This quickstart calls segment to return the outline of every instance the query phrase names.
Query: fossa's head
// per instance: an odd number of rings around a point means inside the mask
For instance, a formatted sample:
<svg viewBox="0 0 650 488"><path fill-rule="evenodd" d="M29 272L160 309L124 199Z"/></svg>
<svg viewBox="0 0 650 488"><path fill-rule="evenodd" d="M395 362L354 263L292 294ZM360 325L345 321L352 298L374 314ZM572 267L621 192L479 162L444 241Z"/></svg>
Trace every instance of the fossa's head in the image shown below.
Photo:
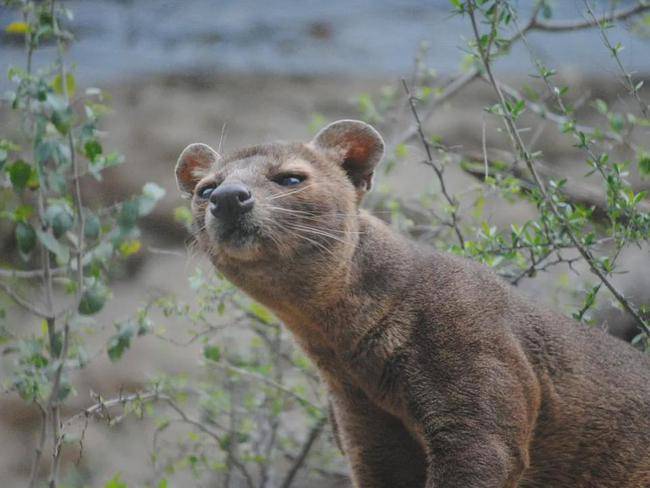
<svg viewBox="0 0 650 488"><path fill-rule="evenodd" d="M357 240L357 210L363 195L370 189L373 173L384 152L384 143L377 131L362 121L342 120L325 127L308 143L276 143L252 147L222 156L205 144L192 144L183 151L176 166L176 177L180 190L190 198L196 237L199 243L217 265L253 264L259 262L313 259L322 263L333 259L339 262L350 254Z"/></svg>

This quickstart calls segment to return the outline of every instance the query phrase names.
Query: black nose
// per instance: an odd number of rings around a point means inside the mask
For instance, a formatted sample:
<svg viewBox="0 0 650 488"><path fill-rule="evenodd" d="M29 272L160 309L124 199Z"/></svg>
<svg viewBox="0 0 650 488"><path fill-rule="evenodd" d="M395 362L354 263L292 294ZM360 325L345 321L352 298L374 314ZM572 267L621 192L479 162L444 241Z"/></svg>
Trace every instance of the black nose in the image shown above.
<svg viewBox="0 0 650 488"><path fill-rule="evenodd" d="M222 218L235 218L251 210L254 205L254 199L249 189L244 185L240 183L227 183L221 185L214 190L210 196L210 211L215 217Z"/></svg>

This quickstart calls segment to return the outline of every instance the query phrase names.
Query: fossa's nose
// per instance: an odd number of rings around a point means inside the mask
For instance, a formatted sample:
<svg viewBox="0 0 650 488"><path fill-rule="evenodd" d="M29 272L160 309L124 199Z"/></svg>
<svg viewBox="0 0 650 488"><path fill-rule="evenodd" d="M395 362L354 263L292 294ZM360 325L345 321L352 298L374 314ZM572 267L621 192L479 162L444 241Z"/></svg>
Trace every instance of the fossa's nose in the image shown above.
<svg viewBox="0 0 650 488"><path fill-rule="evenodd" d="M231 219L236 218L251 210L254 205L254 199L249 189L241 183L227 183L216 188L210 195L210 211L216 218Z"/></svg>

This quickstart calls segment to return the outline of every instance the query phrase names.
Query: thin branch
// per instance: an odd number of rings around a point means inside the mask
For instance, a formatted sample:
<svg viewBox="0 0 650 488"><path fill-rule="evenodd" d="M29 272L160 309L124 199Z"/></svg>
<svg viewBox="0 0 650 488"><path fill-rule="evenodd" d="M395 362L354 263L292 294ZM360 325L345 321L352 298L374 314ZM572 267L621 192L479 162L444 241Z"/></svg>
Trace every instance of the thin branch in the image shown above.
<svg viewBox="0 0 650 488"><path fill-rule="evenodd" d="M624 67L618 54L619 49L611 44L610 40L605 30L604 24L611 21L606 19L598 19L594 12L591 4L588 0L584 0L584 3L590 16L594 26L597 26L604 44L613 56L622 75L627 89L637 102L644 117L648 118L649 112L648 105L641 98L639 94L639 86L635 84L630 73ZM640 11L646 10L650 10L650 6L639 5L635 8Z"/></svg>
<svg viewBox="0 0 650 488"><path fill-rule="evenodd" d="M578 204L593 209L592 218L597 221L603 221L607 219L608 205L607 199L591 185L569 179L568 183L561 188L559 192L565 200L574 205ZM509 165L506 169L493 163L495 159L502 161L515 158L511 152L491 150L487 157L487 165L496 173L511 175L516 178L522 185L522 189L527 190L534 188L535 184L528 170L519 166ZM477 151L464 151L456 153L465 159L465 164L460 165L462 170L481 181L485 181L485 153ZM545 182L551 180L559 180L566 177L543 160L536 159L538 174ZM644 200L637 203L637 210L646 213L650 213L650 202Z"/></svg>
<svg viewBox="0 0 650 488"><path fill-rule="evenodd" d="M497 81L501 90L510 97L517 100L524 100L526 103L526 107L541 118L552 122L559 126L572 122L574 122L571 118L554 112L544 105L540 103L534 102L524 96L515 88L497 79ZM575 124L576 130L592 136L598 134L609 141L627 145L634 148L634 145L625 141L619 134L606 130L597 129L590 126ZM487 82L489 83L489 79L483 78Z"/></svg>
<svg viewBox="0 0 650 488"><path fill-rule="evenodd" d="M532 277L536 273L545 271L554 266L562 264L567 264L570 269L575 271L573 267L574 263L578 262L582 258L563 258L555 249L554 251L550 251L538 259L531 259L531 265L519 274L510 280L511 284L517 286L522 279L526 277ZM549 261L545 261L553 252L557 252L557 259Z"/></svg>
<svg viewBox="0 0 650 488"><path fill-rule="evenodd" d="M197 421L191 418L169 397L161 398L179 415L184 422L195 427L202 432L215 440L218 446L223 446L224 442L221 436ZM231 462L240 472L244 478L248 487L249 488L255 488L255 483L245 465L239 459L234 456L231 456Z"/></svg>
<svg viewBox="0 0 650 488"><path fill-rule="evenodd" d="M258 380L294 398L300 403L307 405L317 410L322 412L323 408L315 404L306 398L288 388L283 385L276 382L271 379L250 371L228 364L222 364L222 362L210 362L211 367L216 367L220 369L232 372Z"/></svg>
<svg viewBox="0 0 650 488"><path fill-rule="evenodd" d="M50 258L49 252L41 242L40 246L42 271L41 275L46 298L47 308L45 312L25 301L6 284L0 282L0 287L17 303L33 314L46 320L51 351L54 340L53 298ZM29 484L29 488L34 488L38 481L38 470L47 438L48 405L44 409L38 402L37 404L41 412L41 428L39 442L35 450ZM25 36L27 57L26 70L29 78L32 74L32 65L33 55L36 45L32 32L29 28ZM43 185L39 185L37 200L38 212L42 228L46 228L46 220L44 216L44 196ZM29 25L28 10L23 8L23 21ZM32 97L27 97L28 113L30 113ZM33 126L30 130L36 130Z"/></svg>
<svg viewBox="0 0 650 488"><path fill-rule="evenodd" d="M480 71L477 69L471 69L471 70L455 78L447 84L440 94L435 97L426 109L421 118L421 123L426 123L440 106L455 95L472 82L480 77ZM393 144L395 146L405 143L418 134L418 129L417 125L413 124L405 130L398 136Z"/></svg>
<svg viewBox="0 0 650 488"><path fill-rule="evenodd" d="M316 424L312 427L299 453L289 471L280 486L280 488L290 488L298 471L303 467L314 444L322 432L328 418L324 416L318 420Z"/></svg>
<svg viewBox="0 0 650 488"><path fill-rule="evenodd" d="M51 317L49 314L28 301L17 293L8 285L6 283L0 282L0 288L17 304L30 313L41 318L47 319Z"/></svg>
<svg viewBox="0 0 650 488"><path fill-rule="evenodd" d="M0 277L17 279L21 279L42 278L44 274L43 269L26 270L22 270L4 269L0 268ZM55 268L51 270L51 276L57 276L66 275L67 269L65 268Z"/></svg>
<svg viewBox="0 0 650 488"><path fill-rule="evenodd" d="M532 25L525 31L532 30L551 32L563 32L580 30L594 27L594 23L599 24L624 20L650 10L650 6L643 1L626 9L611 12L598 18L594 14L593 21L587 21L583 19L570 20L566 21L541 21L536 16L533 20Z"/></svg>
<svg viewBox="0 0 650 488"><path fill-rule="evenodd" d="M156 391L151 392L137 393L125 396L121 395L115 398L108 400L103 400L100 396L98 402L73 415L63 422L62 429L64 429L70 426L80 420L88 418L105 413L110 409L117 406L121 406L123 407L127 404L137 401L142 402L152 400L167 400L167 396Z"/></svg>
<svg viewBox="0 0 650 488"><path fill-rule="evenodd" d="M128 403L151 401L162 401L168 404L180 417L183 422L193 426L216 441L219 446L223 446L223 440L221 436L204 425L200 422L188 416L184 410L170 397L157 391L149 391L151 392L137 393L125 396L121 394L117 397L109 400L104 400L100 397L96 403L72 416L62 423L62 430L66 429L81 419L85 420L94 416L110 419L109 409L119 406L125 407ZM233 464L240 472L246 481L248 488L255 488L253 480L245 466L239 459L233 459Z"/></svg>
<svg viewBox="0 0 650 488"><path fill-rule="evenodd" d="M60 386L68 353L70 336L70 327L66 320L63 330L62 346L57 358L59 363L54 376L52 389L48 403L51 410L51 419L54 449L53 447L49 487L56 488L60 466L60 455L65 434L61 432L60 411L60 405L58 399ZM73 175L73 201L78 222L75 251L76 257L76 279L77 283L73 310L77 310L84 291L83 264L85 218L83 211L78 163L72 130L68 130L67 141ZM62 81L62 95L66 104L70 105L70 95L68 91L67 74L64 58L63 34L60 28L56 11L56 0L51 0L50 6L53 30L57 46L59 75ZM49 263L46 272L48 276L50 290L52 285ZM50 330L54 330L54 321ZM55 350L51 347L51 351Z"/></svg>
<svg viewBox="0 0 650 488"><path fill-rule="evenodd" d="M465 247L464 239L458 224L458 203L454 197L450 195L446 187L445 181L443 177L443 170L434 162L430 146L424 134L421 121L415 105L415 99L412 95L406 81L402 78L402 84L408 99L409 105L415 121L415 125L427 158L426 162L435 172L440 184L442 193L450 206L451 226L454 230L458 239L461 248Z"/></svg>
<svg viewBox="0 0 650 488"><path fill-rule="evenodd" d="M47 438L47 412L37 401L36 403L41 414L40 431L39 438L32 461L32 464L30 472L29 488L34 488L38 480L38 471Z"/></svg>

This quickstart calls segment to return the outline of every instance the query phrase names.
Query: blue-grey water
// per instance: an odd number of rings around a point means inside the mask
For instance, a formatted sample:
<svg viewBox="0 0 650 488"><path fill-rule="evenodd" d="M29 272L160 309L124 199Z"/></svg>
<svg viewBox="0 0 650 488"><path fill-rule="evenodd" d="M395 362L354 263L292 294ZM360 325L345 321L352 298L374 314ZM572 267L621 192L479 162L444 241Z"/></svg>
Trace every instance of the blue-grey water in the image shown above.
<svg viewBox="0 0 650 488"><path fill-rule="evenodd" d="M75 13L73 25L77 40L69 57L76 62L78 74L87 82L112 81L149 73L187 72L198 69L220 72L257 72L305 75L393 76L411 73L417 48L424 40L430 44L427 63L441 74L458 72L463 54L462 49L471 35L467 18L452 15L448 0L107 0L70 0L65 2ZM616 73L614 64L602 44L597 31L593 30L558 34L530 33L530 43L547 64L559 68L571 67L590 73ZM610 31L611 38L626 45L621 57L630 70L650 72L650 41L630 33L629 21ZM531 72L529 53L519 44L510 56L499 62L499 69L505 72ZM554 16L559 19L585 19L583 0L554 0ZM18 42L8 42L6 35L0 49L1 67L24 63L22 48ZM512 3L518 6L523 23L535 0L520 0ZM0 24L3 28L18 16L3 7L0 11ZM608 5L608 1L595 2L600 13Z"/></svg>

